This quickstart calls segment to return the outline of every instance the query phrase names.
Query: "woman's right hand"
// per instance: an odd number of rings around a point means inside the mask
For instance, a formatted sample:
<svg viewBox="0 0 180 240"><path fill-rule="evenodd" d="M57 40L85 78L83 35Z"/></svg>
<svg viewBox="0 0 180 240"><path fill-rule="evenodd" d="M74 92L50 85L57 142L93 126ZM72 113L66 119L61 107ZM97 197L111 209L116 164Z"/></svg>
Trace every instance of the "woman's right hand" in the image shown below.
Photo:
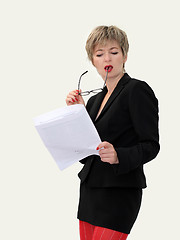
<svg viewBox="0 0 180 240"><path fill-rule="evenodd" d="M81 91L75 90L73 91L72 91L67 95L66 99L66 103L68 106L71 105L77 104L81 104L85 105L85 103L81 95L78 94L82 91L80 90Z"/></svg>

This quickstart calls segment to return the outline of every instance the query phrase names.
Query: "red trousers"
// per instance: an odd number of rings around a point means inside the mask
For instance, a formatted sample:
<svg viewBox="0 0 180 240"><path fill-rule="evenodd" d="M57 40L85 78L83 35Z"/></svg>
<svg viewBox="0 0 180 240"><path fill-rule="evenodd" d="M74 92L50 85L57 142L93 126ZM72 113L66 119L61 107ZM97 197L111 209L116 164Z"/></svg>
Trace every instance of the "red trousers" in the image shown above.
<svg viewBox="0 0 180 240"><path fill-rule="evenodd" d="M109 229L92 225L88 223L83 221L79 221L80 235L80 240L126 240L128 235L128 234L123 233Z"/></svg>

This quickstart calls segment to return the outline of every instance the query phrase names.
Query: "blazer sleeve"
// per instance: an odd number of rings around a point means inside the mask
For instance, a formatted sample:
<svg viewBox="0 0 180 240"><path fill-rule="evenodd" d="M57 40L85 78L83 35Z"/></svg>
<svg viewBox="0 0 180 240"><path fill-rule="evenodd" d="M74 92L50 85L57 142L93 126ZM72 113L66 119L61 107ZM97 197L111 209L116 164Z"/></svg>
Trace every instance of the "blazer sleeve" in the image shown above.
<svg viewBox="0 0 180 240"><path fill-rule="evenodd" d="M135 131L138 137L138 142L136 145L129 147L116 147L115 149L117 153L119 161L119 164L113 164L113 167L116 174L122 174L127 173L150 161L155 158L158 153L160 149L159 141L158 124L159 117L158 114L158 101L154 94L153 90L149 86L148 84L142 81L138 81L133 88L129 96L129 107L130 115L133 125Z"/></svg>

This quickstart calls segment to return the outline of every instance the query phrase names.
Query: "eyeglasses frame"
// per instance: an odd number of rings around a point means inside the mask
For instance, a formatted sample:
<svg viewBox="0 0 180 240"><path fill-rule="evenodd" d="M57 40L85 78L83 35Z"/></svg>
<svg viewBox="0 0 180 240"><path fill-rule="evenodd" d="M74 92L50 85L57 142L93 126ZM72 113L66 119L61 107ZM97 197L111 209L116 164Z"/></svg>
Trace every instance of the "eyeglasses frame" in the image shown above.
<svg viewBox="0 0 180 240"><path fill-rule="evenodd" d="M103 88L94 89L89 91L84 91L80 93L80 84L82 76L88 72L89 71L86 71L83 73L81 75L78 82L78 95L85 96L89 95L91 93L97 93L103 90L103 89L106 85L107 77L108 73L108 69L106 69L107 73L106 74L105 81L103 87Z"/></svg>

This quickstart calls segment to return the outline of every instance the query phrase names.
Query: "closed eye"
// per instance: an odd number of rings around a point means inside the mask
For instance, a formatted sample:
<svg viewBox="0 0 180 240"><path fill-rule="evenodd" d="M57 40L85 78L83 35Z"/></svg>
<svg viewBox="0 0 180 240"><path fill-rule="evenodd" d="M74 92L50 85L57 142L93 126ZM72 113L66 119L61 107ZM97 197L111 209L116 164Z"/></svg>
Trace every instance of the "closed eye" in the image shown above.
<svg viewBox="0 0 180 240"><path fill-rule="evenodd" d="M95 56L100 57L104 54L98 54Z"/></svg>
<svg viewBox="0 0 180 240"><path fill-rule="evenodd" d="M117 55L119 53L117 52L112 52L113 55Z"/></svg>

